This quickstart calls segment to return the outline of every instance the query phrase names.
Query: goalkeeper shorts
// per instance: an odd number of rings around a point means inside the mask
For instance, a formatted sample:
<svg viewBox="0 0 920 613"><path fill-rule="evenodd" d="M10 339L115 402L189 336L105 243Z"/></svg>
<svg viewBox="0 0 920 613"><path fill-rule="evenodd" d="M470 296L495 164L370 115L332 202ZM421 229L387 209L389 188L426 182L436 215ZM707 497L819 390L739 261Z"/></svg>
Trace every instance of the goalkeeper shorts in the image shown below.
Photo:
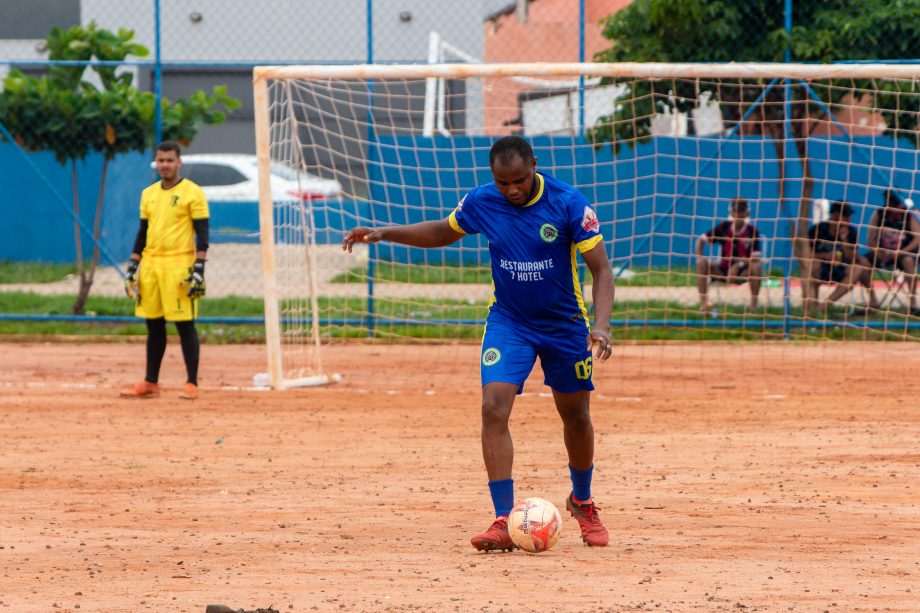
<svg viewBox="0 0 920 613"><path fill-rule="evenodd" d="M139 299L135 311L136 316L148 319L164 318L168 321L187 321L194 320L197 315L197 301L187 297L187 285L181 284L189 275L189 266L177 267L153 267L145 266L142 260L139 270Z"/></svg>

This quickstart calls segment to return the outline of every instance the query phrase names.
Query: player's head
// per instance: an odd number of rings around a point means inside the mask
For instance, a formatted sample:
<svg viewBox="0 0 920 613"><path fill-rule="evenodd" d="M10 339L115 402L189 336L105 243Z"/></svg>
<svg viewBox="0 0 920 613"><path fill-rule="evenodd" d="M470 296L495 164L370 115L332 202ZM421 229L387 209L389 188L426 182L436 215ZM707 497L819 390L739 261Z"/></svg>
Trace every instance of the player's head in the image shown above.
<svg viewBox="0 0 920 613"><path fill-rule="evenodd" d="M524 139L518 136L507 136L498 140L492 145L489 156L490 166L496 187L513 206L524 206L533 196L533 192L536 187L535 176L536 159L529 143Z"/></svg>
<svg viewBox="0 0 920 613"><path fill-rule="evenodd" d="M892 189L885 190L885 206L889 208L902 209L906 209L906 205L902 199L896 191Z"/></svg>
<svg viewBox="0 0 920 613"><path fill-rule="evenodd" d="M155 150L155 162L157 173L163 180L168 182L177 179L181 165L181 150L179 144L175 141L171 141L167 140L160 143Z"/></svg>
<svg viewBox="0 0 920 613"><path fill-rule="evenodd" d="M829 216L831 221L839 223L849 223L853 213L853 209L852 206L845 202L841 201L834 201L829 208Z"/></svg>
<svg viewBox="0 0 920 613"><path fill-rule="evenodd" d="M730 204L730 216L736 220L743 220L749 217L750 211L749 204L746 199L739 197L735 197Z"/></svg>

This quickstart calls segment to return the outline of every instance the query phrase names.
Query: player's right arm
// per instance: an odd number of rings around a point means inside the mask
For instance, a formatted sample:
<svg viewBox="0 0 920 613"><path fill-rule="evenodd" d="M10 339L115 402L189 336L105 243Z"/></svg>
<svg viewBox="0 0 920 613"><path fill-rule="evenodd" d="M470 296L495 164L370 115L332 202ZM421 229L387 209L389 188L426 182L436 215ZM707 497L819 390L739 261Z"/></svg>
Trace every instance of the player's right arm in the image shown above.
<svg viewBox="0 0 920 613"><path fill-rule="evenodd" d="M453 243L462 238L465 234L454 229L446 218L441 220L421 222L413 224L389 226L379 228L357 227L347 232L343 240L343 250L351 252L354 243L376 243L380 241L388 241L410 246L425 248L433 248L442 247Z"/></svg>
<svg viewBox="0 0 920 613"><path fill-rule="evenodd" d="M699 260L704 257L704 248L705 244L712 244L714 241L715 235L717 228L714 228L709 231L699 235L696 241L695 250L696 256Z"/></svg>

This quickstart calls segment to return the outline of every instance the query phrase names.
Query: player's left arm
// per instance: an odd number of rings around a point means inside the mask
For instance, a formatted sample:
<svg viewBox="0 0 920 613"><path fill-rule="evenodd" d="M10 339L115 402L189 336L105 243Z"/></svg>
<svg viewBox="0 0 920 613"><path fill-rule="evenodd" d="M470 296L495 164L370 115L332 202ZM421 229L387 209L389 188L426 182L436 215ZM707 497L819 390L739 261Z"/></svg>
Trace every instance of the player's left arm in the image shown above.
<svg viewBox="0 0 920 613"><path fill-rule="evenodd" d="M763 239L761 234L757 227L752 225L752 230L751 251L749 255L749 264L753 264L759 262L762 256Z"/></svg>
<svg viewBox="0 0 920 613"><path fill-rule="evenodd" d="M595 321L588 338L588 350L595 349L595 359L602 361L607 360L612 353L612 343L610 335L610 322L615 293L615 286L612 271L603 240L599 240L593 248L581 254L592 275L592 293Z"/></svg>
<svg viewBox="0 0 920 613"><path fill-rule="evenodd" d="M207 253L209 246L209 207L203 192L199 187L198 193L192 203L190 211L196 244L195 251L196 258L187 278L182 282L188 285L187 296L194 298L198 298L205 295L206 291L205 276L205 263L207 259Z"/></svg>

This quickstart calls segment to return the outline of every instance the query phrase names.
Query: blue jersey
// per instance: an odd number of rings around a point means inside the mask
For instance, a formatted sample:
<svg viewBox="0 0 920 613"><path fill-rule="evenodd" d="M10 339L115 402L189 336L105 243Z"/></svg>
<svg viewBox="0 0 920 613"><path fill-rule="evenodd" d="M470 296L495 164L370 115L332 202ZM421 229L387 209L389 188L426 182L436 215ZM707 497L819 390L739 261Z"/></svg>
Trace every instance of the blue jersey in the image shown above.
<svg viewBox="0 0 920 613"><path fill-rule="evenodd" d="M465 195L448 219L452 229L465 234L483 233L489 241L494 294L490 312L502 315L512 322L520 322L548 335L584 333L589 324L576 269L576 249L583 253L592 249L603 240L596 215L586 198L576 188L538 172L535 177L538 189L534 198L522 207L510 204L493 182L476 188Z"/></svg>

